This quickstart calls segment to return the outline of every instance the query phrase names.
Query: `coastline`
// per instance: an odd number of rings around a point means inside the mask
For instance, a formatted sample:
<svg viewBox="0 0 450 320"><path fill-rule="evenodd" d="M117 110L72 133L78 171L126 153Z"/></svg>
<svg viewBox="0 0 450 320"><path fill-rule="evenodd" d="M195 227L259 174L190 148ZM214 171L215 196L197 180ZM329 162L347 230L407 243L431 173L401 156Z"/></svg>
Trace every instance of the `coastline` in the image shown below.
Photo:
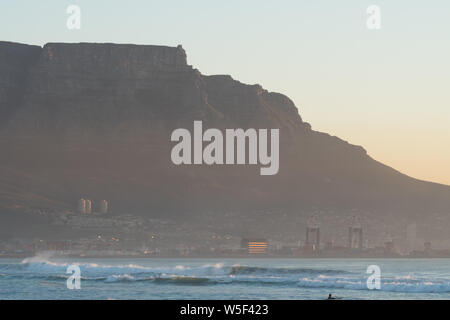
<svg viewBox="0 0 450 320"><path fill-rule="evenodd" d="M450 257L446 256L415 257L405 256L388 257L372 256L356 256L350 257L328 256L303 256L299 257L287 256L276 256L260 255L256 256L252 255L238 255L216 256L184 256L162 255L155 256L141 255L122 255L124 256L116 255L52 255L51 258L61 259L65 258L74 259L150 259L176 259L180 260L211 259L227 259L272 260L309 260L313 259L318 260L359 260L363 259L378 260L429 260L450 259ZM0 259L24 259L39 256L38 254L36 255L0 255Z"/></svg>

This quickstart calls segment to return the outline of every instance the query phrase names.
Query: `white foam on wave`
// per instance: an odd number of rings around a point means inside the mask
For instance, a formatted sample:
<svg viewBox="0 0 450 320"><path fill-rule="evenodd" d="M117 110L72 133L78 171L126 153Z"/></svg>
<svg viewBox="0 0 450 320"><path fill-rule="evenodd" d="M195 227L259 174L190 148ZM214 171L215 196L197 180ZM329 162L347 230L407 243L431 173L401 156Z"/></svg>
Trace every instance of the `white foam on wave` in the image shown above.
<svg viewBox="0 0 450 320"><path fill-rule="evenodd" d="M200 265L202 266L186 266L182 265L170 266L146 266L134 264L128 264L116 265L80 262L74 261L74 262L50 260L52 254L46 254L24 259L21 263L22 267L29 272L44 274L64 273L69 265L76 265L80 267L82 274L94 276L98 276L102 275L107 277L147 273L154 274L182 275L189 276L202 276L227 275L230 269L225 267L223 263Z"/></svg>
<svg viewBox="0 0 450 320"><path fill-rule="evenodd" d="M450 280L441 280L417 279L411 276L398 276L394 277L381 279L381 291L394 292L417 293L450 293ZM346 278L326 277L322 276L320 277L316 277L310 278L306 277L299 279L298 286L306 288L330 288L337 289L360 290L369 290L366 282L367 278Z"/></svg>
<svg viewBox="0 0 450 320"><path fill-rule="evenodd" d="M108 276L105 282L110 282L125 281L131 281L135 280L135 277L131 275L127 274L123 274L121 275L114 275Z"/></svg>
<svg viewBox="0 0 450 320"><path fill-rule="evenodd" d="M148 266L135 264L129 264L115 265L81 262L55 261L50 260L51 252L35 257L24 259L21 264L26 273L41 276L66 275L66 267L72 264L79 265L82 272L82 279L110 282L129 281L137 281L166 278L186 279L197 278L209 279L213 283L222 283L245 282L259 284L268 283L297 286L307 288L321 288L359 290L368 290L366 282L368 277L364 274L358 274L332 273L328 270L312 269L267 268L236 265L226 265L222 262L213 264L195 265ZM413 293L450 293L450 279L407 274L403 275L382 276L381 291Z"/></svg>

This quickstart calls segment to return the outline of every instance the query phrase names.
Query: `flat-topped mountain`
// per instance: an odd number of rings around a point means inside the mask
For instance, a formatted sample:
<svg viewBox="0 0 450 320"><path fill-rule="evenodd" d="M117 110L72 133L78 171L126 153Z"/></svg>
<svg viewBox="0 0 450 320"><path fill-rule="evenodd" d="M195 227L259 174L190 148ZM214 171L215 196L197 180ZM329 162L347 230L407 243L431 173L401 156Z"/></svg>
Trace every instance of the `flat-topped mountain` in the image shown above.
<svg viewBox="0 0 450 320"><path fill-rule="evenodd" d="M46 133L72 137L88 133L101 134L122 138L129 134L153 134L155 129L171 130L182 125L192 125L192 120L203 120L215 126L248 127L256 126L267 127L285 126L289 131L305 127L293 103L286 96L268 92L257 85L244 85L227 76L204 76L187 64L185 51L180 46L176 47L103 44L46 44L43 48L5 43L1 44L3 63L7 69L5 84L11 77L23 79L9 84L9 90L17 92L20 100L6 101L9 110L15 109L3 122L7 129L6 133L13 131L20 136Z"/></svg>
<svg viewBox="0 0 450 320"><path fill-rule="evenodd" d="M205 76L187 64L185 52L181 46L175 47L85 43L76 44L50 43L42 47L0 41L0 210L11 213L32 208L61 209L75 209L77 200L83 196L99 199L109 199L114 212L129 212L151 216L185 216L201 211L221 212L232 211L245 213L250 210L278 210L291 215L308 214L320 210L339 212L368 212L374 216L422 219L431 214L440 214L448 218L450 211L450 187L413 179L372 159L362 147L352 145L336 137L312 130L310 125L302 120L294 103L282 94L270 92L257 85L246 85L226 75ZM193 120L202 120L205 127L226 128L280 128L280 172L274 176L260 176L258 166L175 166L170 160L170 151L174 144L169 140L173 129L182 127L192 130Z"/></svg>

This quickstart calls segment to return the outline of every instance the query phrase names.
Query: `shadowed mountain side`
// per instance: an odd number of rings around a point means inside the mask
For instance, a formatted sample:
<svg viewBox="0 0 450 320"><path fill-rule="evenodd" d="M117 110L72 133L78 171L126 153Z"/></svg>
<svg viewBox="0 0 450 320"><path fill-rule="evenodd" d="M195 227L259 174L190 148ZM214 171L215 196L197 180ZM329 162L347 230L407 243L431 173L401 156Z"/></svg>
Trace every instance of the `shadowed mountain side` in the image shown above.
<svg viewBox="0 0 450 320"><path fill-rule="evenodd" d="M380 215L409 217L426 215L431 212L450 213L450 187L412 179L370 158L362 147L352 145L338 138L311 130L310 125L302 120L291 100L283 95L266 91L258 85L245 85L225 75L205 76L187 64L184 49L170 47L104 44L47 44L43 48L0 42L0 100L1 104L0 209L33 208L73 209L81 195L96 199L109 199L114 213L130 212L152 216L172 215L181 216L200 211L242 211L260 209L280 209L292 214L314 208L347 211L354 209L375 212ZM280 170L277 176L259 176L259 166L174 166L170 159L172 129L183 127L192 131L193 120L202 120L205 128L280 128Z"/></svg>

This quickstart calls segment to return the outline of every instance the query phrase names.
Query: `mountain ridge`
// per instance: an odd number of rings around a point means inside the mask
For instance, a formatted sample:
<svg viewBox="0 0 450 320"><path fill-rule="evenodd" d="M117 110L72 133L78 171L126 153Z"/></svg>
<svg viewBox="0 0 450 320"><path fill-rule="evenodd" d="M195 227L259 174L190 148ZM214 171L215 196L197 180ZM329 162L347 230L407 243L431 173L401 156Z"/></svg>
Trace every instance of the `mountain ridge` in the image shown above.
<svg viewBox="0 0 450 320"><path fill-rule="evenodd" d="M40 47L0 42L0 147L5 151L0 159L0 178L8 169L33 179L37 191L46 193L49 209L56 203L59 209L73 209L81 196L112 199L112 207L121 212L127 211L150 215L167 212L176 216L183 212L208 211L281 209L294 214L312 212L317 209L345 212L357 210L375 215L390 215L419 218L431 212L447 215L450 211L450 187L409 177L371 158L363 147L354 145L337 137L310 129L311 125L303 120L292 100L280 93L270 92L257 85L244 84L227 75L204 75L187 63L186 53L181 46L177 47L87 43L73 44L50 43ZM194 120L202 120L205 128L280 128L280 174L270 178L259 177L255 166L202 167L196 166L175 166L170 161L170 132L181 127L191 129ZM1 198L7 187L0 185L0 208L19 207L23 209L47 205L23 200L19 195ZM28 188L29 180L23 178L22 191Z"/></svg>

